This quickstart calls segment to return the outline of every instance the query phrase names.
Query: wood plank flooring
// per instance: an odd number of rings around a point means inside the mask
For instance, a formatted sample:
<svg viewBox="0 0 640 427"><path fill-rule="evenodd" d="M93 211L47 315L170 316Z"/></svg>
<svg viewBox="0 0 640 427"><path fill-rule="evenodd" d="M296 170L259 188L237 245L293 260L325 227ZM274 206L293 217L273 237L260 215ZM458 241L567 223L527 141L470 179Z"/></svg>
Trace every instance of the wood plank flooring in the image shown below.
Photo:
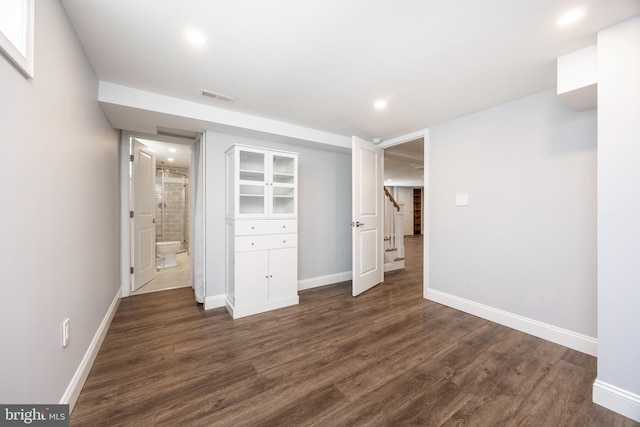
<svg viewBox="0 0 640 427"><path fill-rule="evenodd" d="M407 269L386 274L385 282L355 299L350 295L350 281L300 292L300 305L232 321L225 309L205 310L195 303L191 288L171 290L123 299L70 419L72 426L435 426L640 426L635 422L591 402L591 387L596 375L595 358L423 299L422 294L422 236L407 237Z"/></svg>

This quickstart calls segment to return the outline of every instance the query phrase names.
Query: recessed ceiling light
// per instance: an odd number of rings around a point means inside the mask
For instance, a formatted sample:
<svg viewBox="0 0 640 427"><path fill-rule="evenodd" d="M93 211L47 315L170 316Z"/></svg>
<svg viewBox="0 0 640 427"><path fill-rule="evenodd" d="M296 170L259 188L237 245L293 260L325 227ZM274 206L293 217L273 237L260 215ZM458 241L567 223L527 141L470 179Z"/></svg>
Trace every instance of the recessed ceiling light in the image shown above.
<svg viewBox="0 0 640 427"><path fill-rule="evenodd" d="M377 110L382 110L386 108L387 102L384 100L379 100L374 103L374 108Z"/></svg>
<svg viewBox="0 0 640 427"><path fill-rule="evenodd" d="M174 148L169 148L168 151L174 153L178 151Z"/></svg>
<svg viewBox="0 0 640 427"><path fill-rule="evenodd" d="M167 161L172 162L174 161L174 158L167 158Z"/></svg>
<svg viewBox="0 0 640 427"><path fill-rule="evenodd" d="M203 33L200 32L196 30L187 30L185 34L188 41L192 44L198 46L205 44L207 40Z"/></svg>
<svg viewBox="0 0 640 427"><path fill-rule="evenodd" d="M568 11L564 13L557 19L556 24L561 27L570 25L575 23L581 19L585 15L585 10L582 8L577 8Z"/></svg>

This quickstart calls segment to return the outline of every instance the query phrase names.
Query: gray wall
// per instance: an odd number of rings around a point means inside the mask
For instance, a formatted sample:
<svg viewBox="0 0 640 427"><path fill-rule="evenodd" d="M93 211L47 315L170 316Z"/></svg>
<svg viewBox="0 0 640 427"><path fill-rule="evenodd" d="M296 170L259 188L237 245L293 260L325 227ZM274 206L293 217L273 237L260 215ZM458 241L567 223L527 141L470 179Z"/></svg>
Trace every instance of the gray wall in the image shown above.
<svg viewBox="0 0 640 427"><path fill-rule="evenodd" d="M302 280L351 271L351 155L347 154L211 132L206 133L206 290L207 296L221 295L225 293L225 245L224 241L225 229L225 151L234 144L241 144L259 147L291 151L299 153L298 252L298 279Z"/></svg>
<svg viewBox="0 0 640 427"><path fill-rule="evenodd" d="M432 127L430 133L429 183L430 187L430 225L426 233L430 234L429 285L432 289L592 337L596 337L596 111L572 112L561 103L554 90L536 94ZM456 194L469 194L469 206L456 207Z"/></svg>
<svg viewBox="0 0 640 427"><path fill-rule="evenodd" d="M624 404L616 409L628 408L626 415L640 421L640 216L640 78L640 51L637 44L640 39L640 15L602 31L598 34L598 100L599 104L598 133L598 376L597 380L635 394L635 404Z"/></svg>
<svg viewBox="0 0 640 427"><path fill-rule="evenodd" d="M97 102L97 80L60 3L56 1L35 1L35 79L27 80L0 55L0 111L3 165L0 169L0 191L2 207L0 211L0 392L1 403L59 403L119 288L119 186L117 134L107 122ZM61 325L64 318L71 318L71 339L68 348L61 347Z"/></svg>

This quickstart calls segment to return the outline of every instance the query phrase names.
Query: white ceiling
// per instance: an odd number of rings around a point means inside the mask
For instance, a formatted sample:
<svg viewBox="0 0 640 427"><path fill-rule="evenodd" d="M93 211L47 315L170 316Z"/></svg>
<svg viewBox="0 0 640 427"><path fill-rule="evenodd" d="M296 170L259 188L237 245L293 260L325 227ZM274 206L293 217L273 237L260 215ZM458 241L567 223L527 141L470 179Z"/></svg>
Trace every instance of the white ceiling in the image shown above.
<svg viewBox="0 0 640 427"><path fill-rule="evenodd" d="M595 43L597 30L640 13L640 0L343 0L187 0L61 0L100 81L110 83L345 136L356 135L366 139L381 138L383 142L448 120L556 86L556 58ZM155 115L155 122L170 127L175 118L113 104L102 104L113 125L143 132L143 122ZM415 187L422 174L421 159L386 155L386 177ZM585 18L573 27L560 28L554 23L561 13L579 5L586 10ZM197 29L204 34L208 42L199 47L188 44L185 37L186 29ZM201 95L201 88L237 98L231 105ZM216 130L216 123L196 122L189 130ZM384 111L375 111L372 104L380 98L389 103Z"/></svg>
<svg viewBox="0 0 640 427"><path fill-rule="evenodd" d="M384 180L386 186L397 186L420 187L424 186L424 137L384 149Z"/></svg>
<svg viewBox="0 0 640 427"><path fill-rule="evenodd" d="M387 139L555 86L557 57L595 43L597 30L639 13L639 0L396 0L269 0L162 0L62 0L99 80L347 136ZM586 8L585 18L575 27L560 29L554 23L560 13L578 4ZM203 31L209 42L198 48L188 44L183 34L188 27ZM237 97L234 103L226 104L200 95L202 88ZM385 111L374 111L372 103L381 97L389 102Z"/></svg>
<svg viewBox="0 0 640 427"><path fill-rule="evenodd" d="M152 149L154 153L157 167L166 166L184 168L190 168L190 163L191 149L188 142L182 143L170 142L165 138L159 137L161 138L155 139L134 138L138 141Z"/></svg>

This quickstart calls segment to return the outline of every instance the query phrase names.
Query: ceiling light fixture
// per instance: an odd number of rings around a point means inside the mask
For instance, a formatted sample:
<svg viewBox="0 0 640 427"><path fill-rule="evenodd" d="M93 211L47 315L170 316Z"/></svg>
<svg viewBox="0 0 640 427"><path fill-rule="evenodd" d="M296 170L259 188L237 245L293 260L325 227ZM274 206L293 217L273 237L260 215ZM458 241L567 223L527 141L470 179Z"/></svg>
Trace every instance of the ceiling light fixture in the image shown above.
<svg viewBox="0 0 640 427"><path fill-rule="evenodd" d="M387 102L384 100L379 100L374 103L374 108L377 110L382 110L386 108Z"/></svg>
<svg viewBox="0 0 640 427"><path fill-rule="evenodd" d="M178 151L174 148L169 148L168 151L174 153Z"/></svg>
<svg viewBox="0 0 640 427"><path fill-rule="evenodd" d="M187 30L185 34L188 41L192 44L196 46L200 46L206 43L207 41L203 33L200 32L195 30Z"/></svg>
<svg viewBox="0 0 640 427"><path fill-rule="evenodd" d="M568 11L562 14L556 21L556 25L562 27L571 25L579 21L584 15L586 11L582 8L577 8Z"/></svg>
<svg viewBox="0 0 640 427"><path fill-rule="evenodd" d="M167 161L172 162L174 161L174 158L167 158Z"/></svg>

